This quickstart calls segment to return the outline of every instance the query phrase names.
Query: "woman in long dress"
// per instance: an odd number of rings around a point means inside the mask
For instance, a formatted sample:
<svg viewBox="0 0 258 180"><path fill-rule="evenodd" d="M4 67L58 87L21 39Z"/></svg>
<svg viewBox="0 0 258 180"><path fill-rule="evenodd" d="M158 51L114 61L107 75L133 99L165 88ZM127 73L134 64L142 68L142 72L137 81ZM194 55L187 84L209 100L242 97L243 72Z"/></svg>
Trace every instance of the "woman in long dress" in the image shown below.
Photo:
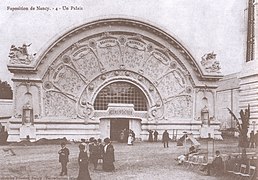
<svg viewBox="0 0 258 180"><path fill-rule="evenodd" d="M80 144L79 147L80 151L78 159L79 167L79 174L77 180L91 180L88 168L88 158L87 151L85 151L85 146L82 144Z"/></svg>
<svg viewBox="0 0 258 180"><path fill-rule="evenodd" d="M114 171L115 169L114 164L113 164L115 160L114 155L114 148L109 138L105 138L104 141L105 143L103 157L103 170L106 171Z"/></svg>
<svg viewBox="0 0 258 180"><path fill-rule="evenodd" d="M126 144L130 145L133 145L133 137L131 133L130 133L128 137L128 143Z"/></svg>

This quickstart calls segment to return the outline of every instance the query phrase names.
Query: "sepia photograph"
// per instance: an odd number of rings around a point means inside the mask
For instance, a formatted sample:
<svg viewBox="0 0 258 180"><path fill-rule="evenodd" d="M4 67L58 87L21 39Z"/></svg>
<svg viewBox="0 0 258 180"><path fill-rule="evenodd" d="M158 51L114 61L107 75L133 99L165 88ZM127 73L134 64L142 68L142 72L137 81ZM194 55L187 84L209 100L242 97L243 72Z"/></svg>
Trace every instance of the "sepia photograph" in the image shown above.
<svg viewBox="0 0 258 180"><path fill-rule="evenodd" d="M181 180L245 180L258 180L258 35L258 0L98 0L0 0L0 180Z"/></svg>

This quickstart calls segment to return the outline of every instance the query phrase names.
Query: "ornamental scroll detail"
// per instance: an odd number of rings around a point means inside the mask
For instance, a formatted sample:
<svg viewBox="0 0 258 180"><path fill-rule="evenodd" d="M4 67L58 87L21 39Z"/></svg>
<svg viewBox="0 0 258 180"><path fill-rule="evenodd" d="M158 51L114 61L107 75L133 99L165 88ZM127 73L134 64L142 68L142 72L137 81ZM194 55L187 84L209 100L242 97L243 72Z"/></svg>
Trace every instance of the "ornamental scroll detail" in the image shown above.
<svg viewBox="0 0 258 180"><path fill-rule="evenodd" d="M45 96L44 101L45 116L55 116L76 117L84 119L94 119L95 112L93 104L99 88L104 84L115 79L122 82L126 79L126 81L137 83L146 88L145 93L151 100L149 105L148 114L149 120L162 119L165 113L170 113L167 117L178 117L180 113L183 113L183 117L189 117L192 108L191 93L187 93L187 87L192 88L191 82L185 72L186 71L175 58L171 56L168 51L158 43L138 34L132 33L113 32L100 34L85 38L80 40L64 50L50 65L43 78L43 87ZM168 99L173 100L169 104ZM183 97L182 94L188 94ZM170 111L171 107L173 112Z"/></svg>

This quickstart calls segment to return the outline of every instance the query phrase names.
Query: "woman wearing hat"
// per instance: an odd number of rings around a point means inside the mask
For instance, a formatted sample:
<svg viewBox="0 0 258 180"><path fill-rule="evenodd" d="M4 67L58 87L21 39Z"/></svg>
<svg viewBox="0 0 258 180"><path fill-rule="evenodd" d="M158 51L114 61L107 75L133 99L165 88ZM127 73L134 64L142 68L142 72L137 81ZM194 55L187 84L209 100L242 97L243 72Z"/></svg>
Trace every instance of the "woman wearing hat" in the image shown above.
<svg viewBox="0 0 258 180"><path fill-rule="evenodd" d="M86 149L85 151L85 146L82 144L80 144L79 147L80 151L78 159L79 167L79 174L77 180L91 180L88 168L88 157Z"/></svg>
<svg viewBox="0 0 258 180"><path fill-rule="evenodd" d="M114 148L109 138L105 138L104 140L105 146L104 145L103 161L103 170L106 171L114 171L115 169L114 164L113 164L115 160L114 155Z"/></svg>

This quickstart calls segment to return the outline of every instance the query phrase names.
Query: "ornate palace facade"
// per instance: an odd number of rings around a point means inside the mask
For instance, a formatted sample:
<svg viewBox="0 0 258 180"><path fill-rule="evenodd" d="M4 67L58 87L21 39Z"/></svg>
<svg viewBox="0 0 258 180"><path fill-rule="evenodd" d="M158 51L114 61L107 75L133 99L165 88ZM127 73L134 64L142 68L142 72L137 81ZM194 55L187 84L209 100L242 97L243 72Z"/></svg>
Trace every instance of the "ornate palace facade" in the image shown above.
<svg viewBox="0 0 258 180"><path fill-rule="evenodd" d="M74 28L66 33L61 35L37 56L28 55L26 44L18 48L12 46L8 68L14 75L13 79L14 85L14 114L9 123L9 141L18 141L27 137L36 140L42 138L65 138L78 140L82 138L97 137L103 138L109 136L115 141L121 129L128 128L133 129L138 139L147 140L148 130L158 130L160 134L166 129L171 133L175 131L178 135L182 135L184 131L191 132L197 137L201 136L201 128L205 132L209 132L216 137L220 137L219 128L219 123L216 119L215 107L217 82L222 76L219 71L219 64L214 53L209 53L198 59L194 59L189 50L173 37L163 30L150 24L130 19L112 18L93 21Z"/></svg>

